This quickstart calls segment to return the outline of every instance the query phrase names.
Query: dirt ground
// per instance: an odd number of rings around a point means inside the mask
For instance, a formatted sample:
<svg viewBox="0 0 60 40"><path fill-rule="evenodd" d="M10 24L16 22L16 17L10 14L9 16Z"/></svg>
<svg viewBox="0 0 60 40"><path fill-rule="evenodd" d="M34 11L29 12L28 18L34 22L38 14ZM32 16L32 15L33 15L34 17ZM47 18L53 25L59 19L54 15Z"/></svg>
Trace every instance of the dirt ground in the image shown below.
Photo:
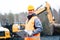
<svg viewBox="0 0 60 40"><path fill-rule="evenodd" d="M60 36L44 36L40 38L42 39L40 40L60 40Z"/></svg>

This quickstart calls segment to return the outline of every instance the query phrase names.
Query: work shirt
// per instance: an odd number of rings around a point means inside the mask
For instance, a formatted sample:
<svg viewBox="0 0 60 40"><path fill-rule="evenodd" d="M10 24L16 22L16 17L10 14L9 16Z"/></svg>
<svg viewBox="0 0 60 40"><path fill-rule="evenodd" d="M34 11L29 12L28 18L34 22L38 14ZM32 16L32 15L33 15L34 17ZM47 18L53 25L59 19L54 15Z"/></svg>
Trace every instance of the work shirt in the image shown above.
<svg viewBox="0 0 60 40"><path fill-rule="evenodd" d="M36 18L34 21L35 25L34 23L35 31L34 29L33 34L35 34L40 33L43 29L42 24L40 20L41 19Z"/></svg>

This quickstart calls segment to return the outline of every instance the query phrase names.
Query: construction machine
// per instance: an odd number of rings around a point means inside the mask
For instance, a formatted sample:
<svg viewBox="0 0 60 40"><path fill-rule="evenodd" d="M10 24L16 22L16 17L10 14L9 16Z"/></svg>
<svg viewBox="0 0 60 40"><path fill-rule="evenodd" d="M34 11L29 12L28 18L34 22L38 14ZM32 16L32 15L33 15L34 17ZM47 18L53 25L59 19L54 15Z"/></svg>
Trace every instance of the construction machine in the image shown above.
<svg viewBox="0 0 60 40"><path fill-rule="evenodd" d="M0 23L0 40L3 39L7 40L11 38L9 29L2 27Z"/></svg>
<svg viewBox="0 0 60 40"><path fill-rule="evenodd" d="M56 23L55 22L54 16L53 15L52 10L48 2L47 1L45 7L41 8L38 8L35 13L36 13L41 20L42 21L43 29L44 27L42 34L47 35L51 35L56 34L54 33L60 33L59 31L60 31L59 27L60 29L60 24Z"/></svg>
<svg viewBox="0 0 60 40"><path fill-rule="evenodd" d="M20 34L22 30L23 32L24 28L25 27L20 26L25 24L16 23L18 24L14 23L12 26L12 32L15 37L21 37L18 35L22 35L21 36L25 33ZM19 34L19 32L20 32L20 33Z"/></svg>
<svg viewBox="0 0 60 40"><path fill-rule="evenodd" d="M53 33L53 25L55 21L53 21L53 17L54 17L52 14L50 5L46 2L45 7L41 8L41 7L37 9L35 13L36 13L42 22L43 27L43 31L42 34L45 35L52 35Z"/></svg>

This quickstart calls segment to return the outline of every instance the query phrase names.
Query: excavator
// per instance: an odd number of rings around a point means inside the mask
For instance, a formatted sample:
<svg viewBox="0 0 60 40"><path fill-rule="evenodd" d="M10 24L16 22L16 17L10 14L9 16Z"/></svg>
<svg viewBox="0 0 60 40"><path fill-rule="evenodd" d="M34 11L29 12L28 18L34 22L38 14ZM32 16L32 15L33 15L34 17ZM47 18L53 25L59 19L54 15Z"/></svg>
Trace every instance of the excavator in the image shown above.
<svg viewBox="0 0 60 40"><path fill-rule="evenodd" d="M55 22L53 19L54 16L52 14L51 8L48 2L47 1L45 7L41 8L38 8L36 12L35 12L41 20L42 21L43 29L44 27L42 34L45 35L53 35L53 31L54 33L53 29L53 25Z"/></svg>
<svg viewBox="0 0 60 40"><path fill-rule="evenodd" d="M43 29L44 27L42 34L45 35L50 35L59 34L60 32L58 31L60 31L59 27L60 29L60 24L56 23L55 24L55 19L53 15L52 10L48 2L46 2L46 4L44 8L38 8L35 13L36 13L41 20L42 21Z"/></svg>

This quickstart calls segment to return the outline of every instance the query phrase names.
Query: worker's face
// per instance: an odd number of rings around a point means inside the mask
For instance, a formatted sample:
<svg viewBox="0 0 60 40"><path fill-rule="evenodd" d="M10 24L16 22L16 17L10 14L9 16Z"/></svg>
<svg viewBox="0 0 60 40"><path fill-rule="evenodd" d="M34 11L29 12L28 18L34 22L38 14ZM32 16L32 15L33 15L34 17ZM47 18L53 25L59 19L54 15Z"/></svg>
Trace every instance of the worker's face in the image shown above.
<svg viewBox="0 0 60 40"><path fill-rule="evenodd" d="M28 10L28 14L33 14L34 12L34 10Z"/></svg>

